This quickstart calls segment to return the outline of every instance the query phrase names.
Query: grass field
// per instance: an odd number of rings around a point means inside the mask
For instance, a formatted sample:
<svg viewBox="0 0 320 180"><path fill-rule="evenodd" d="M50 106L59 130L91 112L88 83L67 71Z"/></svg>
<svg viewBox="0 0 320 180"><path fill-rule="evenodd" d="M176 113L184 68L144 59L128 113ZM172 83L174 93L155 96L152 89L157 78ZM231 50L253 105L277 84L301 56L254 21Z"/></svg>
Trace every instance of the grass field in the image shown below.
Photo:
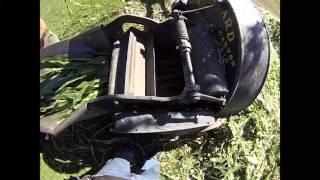
<svg viewBox="0 0 320 180"><path fill-rule="evenodd" d="M267 10L271 13L278 18L280 18L280 0L253 0L254 4L255 3L260 7L262 7Z"/></svg>
<svg viewBox="0 0 320 180"><path fill-rule="evenodd" d="M280 76L279 43L280 39L279 30L279 20L262 10L269 32L272 41L270 65L268 76L262 91L251 106L240 114L229 119L223 119L224 123L222 127L217 130L206 133L192 141L189 137L172 138L175 144L179 144L178 148L163 148L167 150L160 157L162 179L180 179L184 180L191 179L280 179L279 169L280 165L280 110L279 106L280 92ZM160 20L166 18L168 14L169 1L156 0L152 1L144 0L132 0L128 1L120 0L41 0L41 16L48 25L50 29L58 35L60 39L65 39L100 23L108 23L116 16L125 12L153 17ZM106 141L104 146L94 146L94 140L86 141L86 137L80 135L76 138L72 134L66 138L72 139L63 143L58 140L52 139L44 150L40 154L40 176L41 180L68 179L72 175L82 175L88 172L95 172L109 157L105 154L112 146ZM92 134L92 137L98 137L97 133L102 127L86 126L80 130L84 132L86 128L97 132ZM86 144L85 148L77 144ZM277 1L269 1L274 3ZM99 159L100 155L103 159Z"/></svg>

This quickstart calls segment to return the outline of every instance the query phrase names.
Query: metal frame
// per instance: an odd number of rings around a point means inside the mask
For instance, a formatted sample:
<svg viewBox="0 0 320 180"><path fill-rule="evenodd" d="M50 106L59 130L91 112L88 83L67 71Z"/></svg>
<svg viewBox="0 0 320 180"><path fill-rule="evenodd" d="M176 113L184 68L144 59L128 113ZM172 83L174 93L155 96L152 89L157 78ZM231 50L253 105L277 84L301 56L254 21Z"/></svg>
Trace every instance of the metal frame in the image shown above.
<svg viewBox="0 0 320 180"><path fill-rule="evenodd" d="M184 112L191 113L193 117L198 113L203 112L210 113L201 118L205 123L200 126L190 122L183 128L187 131L204 131L218 127L214 117L223 117L235 114L242 110L252 102L260 91L264 83L267 74L269 63L269 41L265 26L257 10L247 2L243 3L237 0L230 0L219 4L183 12L178 10L173 10L173 17L164 22L160 23L148 18L131 15L122 15L107 25L99 26L72 38L45 48L40 51L40 57L45 58L50 56L67 54L70 60L87 60L102 53L112 54L111 63L108 94L92 101L82 107L61 123L54 122L46 117L40 121L41 132L56 135L69 126L76 122L108 114L122 113L125 117L115 120L115 131L125 133L140 133L161 132L153 128L153 131L143 130L133 131L120 127L122 125L133 128L130 124L134 119L143 119L154 123L159 116L158 112L162 112L162 115L174 112ZM185 23L186 18L196 22L202 22L198 15L199 11L206 16L208 22L216 25L218 29L224 27L221 18L226 16L218 13L228 9L228 14L233 22L232 28L237 40L231 43L231 48L236 59L237 67L226 65L227 89L220 92L227 92L226 97L222 95L217 96L205 93L199 84L199 75L195 76L193 70L193 66L200 56L192 52L192 44L201 47L201 43L191 35L191 43L189 38L188 29ZM168 46L173 47L177 45L182 62L185 86L179 95L168 97L156 97L155 78L155 48L152 44L161 38L160 46ZM147 30L149 39L143 44L149 61L146 62L147 80L144 88L149 87L146 94L140 94L127 87L132 87L136 81L144 77L144 75L139 76L133 72L136 56L134 52L140 48L137 38L142 34L129 34L129 44L124 40L125 34L122 27L124 23L135 23L144 25ZM120 93L117 89L120 57L123 53L119 52L126 46L126 67L133 67L126 72L124 77L132 79L123 84L124 88ZM220 68L212 69L213 67L204 64L197 67L197 71L202 68L209 72L218 72ZM169 130L163 130L163 132L181 132L179 128ZM145 115L131 114L136 111ZM158 34L167 34L160 38ZM205 125L208 119L211 119L209 124ZM205 60L210 63L210 57ZM167 116L167 122L172 121ZM211 9L216 8L217 12ZM223 77L224 73L219 73Z"/></svg>

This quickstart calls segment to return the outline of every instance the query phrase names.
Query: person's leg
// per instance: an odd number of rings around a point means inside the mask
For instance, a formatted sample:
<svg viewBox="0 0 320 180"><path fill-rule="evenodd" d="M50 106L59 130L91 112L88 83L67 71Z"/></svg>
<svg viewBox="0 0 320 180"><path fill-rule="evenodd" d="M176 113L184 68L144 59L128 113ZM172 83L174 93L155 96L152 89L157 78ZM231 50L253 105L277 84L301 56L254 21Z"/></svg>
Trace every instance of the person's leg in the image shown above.
<svg viewBox="0 0 320 180"><path fill-rule="evenodd" d="M108 161L105 165L95 176L111 176L118 177L126 179L128 179L131 177L131 173L130 164L133 160L134 156L132 152L127 150L123 150L116 154L115 158L111 160Z"/></svg>
<svg viewBox="0 0 320 180"><path fill-rule="evenodd" d="M130 171L130 164L127 160L120 158L115 158L113 159L108 161L105 165L95 176L112 176L124 178L129 178L131 174Z"/></svg>
<svg viewBox="0 0 320 180"><path fill-rule="evenodd" d="M145 162L145 163L141 169L145 171L139 175L137 175L136 174L135 179L140 180L151 180L149 179L155 180L159 180L160 178L160 172L159 163L156 157L154 156Z"/></svg>

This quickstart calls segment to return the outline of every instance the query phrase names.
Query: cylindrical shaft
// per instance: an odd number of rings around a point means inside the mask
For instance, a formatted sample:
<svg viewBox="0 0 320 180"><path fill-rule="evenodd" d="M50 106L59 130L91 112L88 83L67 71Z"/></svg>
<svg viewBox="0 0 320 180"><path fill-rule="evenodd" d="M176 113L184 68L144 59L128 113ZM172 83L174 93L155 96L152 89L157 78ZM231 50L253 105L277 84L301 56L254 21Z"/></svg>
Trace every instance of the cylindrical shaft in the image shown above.
<svg viewBox="0 0 320 180"><path fill-rule="evenodd" d="M193 85L195 84L195 80L193 72L192 64L191 61L190 52L186 51L184 52L182 52L181 55L185 57L183 58L181 58L185 61L181 64L183 64L183 68L184 74L185 83L188 85Z"/></svg>
<svg viewBox="0 0 320 180"><path fill-rule="evenodd" d="M189 38L187 28L184 20L182 17L178 17L176 24L177 33L178 41L178 46L182 60L184 74L185 84L188 85L194 85L195 83L195 79L194 77L192 65L190 53L191 51L191 45L189 41Z"/></svg>

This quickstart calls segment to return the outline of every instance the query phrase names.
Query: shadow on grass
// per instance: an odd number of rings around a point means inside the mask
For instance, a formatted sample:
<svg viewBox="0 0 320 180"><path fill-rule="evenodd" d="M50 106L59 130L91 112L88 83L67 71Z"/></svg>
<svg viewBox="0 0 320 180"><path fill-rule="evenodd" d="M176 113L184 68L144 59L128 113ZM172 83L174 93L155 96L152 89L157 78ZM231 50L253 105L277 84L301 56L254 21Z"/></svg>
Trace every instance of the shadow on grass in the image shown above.
<svg viewBox="0 0 320 180"><path fill-rule="evenodd" d="M153 18L154 11L152 5L155 4L159 4L161 8L163 14L166 18L169 17L170 13L170 11L165 5L165 0L140 0L141 2L141 3L145 4L146 10L147 10L146 17Z"/></svg>
<svg viewBox="0 0 320 180"><path fill-rule="evenodd" d="M141 168L145 161L158 153L156 152L171 150L184 145L185 141L189 141L193 138L190 136L186 136L184 141L168 143L170 139L175 136L163 135L123 135L110 132L110 123L107 122L111 117L102 118L81 122L69 128L56 137L51 137L49 141L40 140L40 148L43 155L43 160L47 165L58 173L76 174L84 168L90 168L90 170L81 176L97 173L109 159L113 158L114 154L118 152L124 147L133 147L136 158L136 160L132 169L132 172L139 173Z"/></svg>
<svg viewBox="0 0 320 180"><path fill-rule="evenodd" d="M243 132L243 136L242 137L247 141L254 141L257 137L256 122L256 120L252 118L250 118L246 124L245 124Z"/></svg>
<svg viewBox="0 0 320 180"><path fill-rule="evenodd" d="M90 168L90 170L81 176L97 173L109 159L113 158L114 154L118 152L123 147L133 147L136 157L136 161L131 170L135 173L139 173L141 168L145 161L158 153L162 151L169 151L180 147L187 144L195 151L200 151L200 155L211 152L213 148L220 148L222 143L228 142L232 137L230 130L225 128L221 128L209 132L180 136L178 141L168 141L176 136L170 135L122 135L109 132L110 124L106 122L111 117L106 117L104 118L81 122L69 128L57 137L51 137L49 141L41 140L41 152L43 155L44 162L58 173L77 174L82 168ZM204 142L201 144L195 143L193 140L200 136L204 136ZM207 159L203 158L204 163ZM213 173L209 171L205 173ZM211 140L213 137L214 141Z"/></svg>
<svg viewBox="0 0 320 180"><path fill-rule="evenodd" d="M231 130L225 123L219 128L208 132L179 136L179 139L175 141L169 141L176 136L162 135L123 135L110 132L111 124L109 124L111 117L109 116L102 118L91 120L81 122L71 127L55 138L52 137L49 142L41 141L41 150L44 162L58 173L77 174L82 168L89 168L89 171L80 175L83 176L89 174L96 174L104 165L111 158L123 147L133 147L136 158L136 162L131 170L135 173L139 173L142 166L146 160L160 152L173 150L186 144L193 149L191 154L200 161L200 168L204 171L206 179L212 179L211 177L223 178L223 170L227 171L230 167L226 164L225 160L217 164L221 167L217 167L211 164L210 158L207 154L213 155L217 152L227 152L229 146L233 137ZM250 137L253 124L249 122L244 129L244 133ZM245 172L243 168L233 172L241 177L244 177ZM202 137L203 141L199 144L194 140L198 137Z"/></svg>
<svg viewBox="0 0 320 180"><path fill-rule="evenodd" d="M221 167L216 167L208 164L212 161L209 159L213 157L207 155L210 154L215 154L215 152L220 152L227 151L227 148L230 143L231 139L233 138L232 133L229 127L228 127L224 125L218 129L211 131L204 135L204 141L199 147L194 149L194 151L199 151L197 156L201 156L200 161L200 168L204 170L205 178L206 179L212 179L212 177L214 177L223 178L222 174L221 169L226 169L229 168L221 163Z"/></svg>
<svg viewBox="0 0 320 180"><path fill-rule="evenodd" d="M98 168L102 166L104 159L109 159L112 153L111 144L119 139L114 139L111 134L108 134L107 130L109 125L101 120L87 120L89 121L82 122L69 128L56 137L51 137L49 141L40 140L41 147L41 151L43 154L43 159L46 164L57 172L71 174L79 172L83 168L88 167L92 167L88 173L90 174L99 170ZM102 140L102 135L104 137Z"/></svg>

